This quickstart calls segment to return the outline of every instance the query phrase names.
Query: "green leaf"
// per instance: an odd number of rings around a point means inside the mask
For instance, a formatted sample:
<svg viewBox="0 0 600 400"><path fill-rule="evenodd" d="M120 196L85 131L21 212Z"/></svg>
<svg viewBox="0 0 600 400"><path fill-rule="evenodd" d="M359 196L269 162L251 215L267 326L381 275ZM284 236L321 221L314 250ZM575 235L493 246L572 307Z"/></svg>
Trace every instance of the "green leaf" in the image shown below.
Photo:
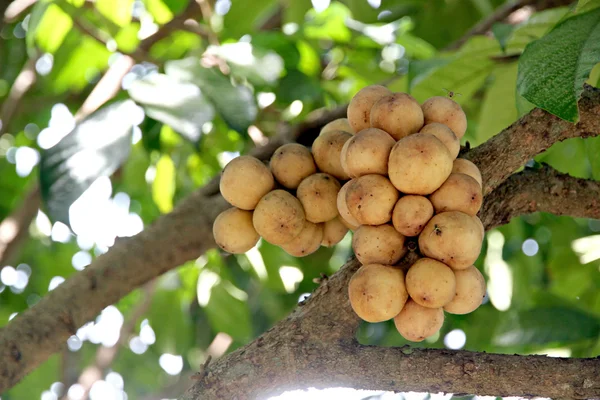
<svg viewBox="0 0 600 400"><path fill-rule="evenodd" d="M43 51L54 53L58 50L66 36L72 28L73 22L69 14L65 13L58 5L54 4L49 0L36 3L31 14L27 34L27 44L29 49L33 48L35 41Z"/></svg>
<svg viewBox="0 0 600 400"><path fill-rule="evenodd" d="M596 180L600 180L600 157L598 156L600 153L600 137L595 137L591 138L586 138L585 143L588 159L591 165L592 171L592 178Z"/></svg>
<svg viewBox="0 0 600 400"><path fill-rule="evenodd" d="M203 93L212 103L218 112L230 127L239 132L246 132L247 128L254 122L258 111L255 99L252 93L248 87L240 85L234 86L229 78L225 76L216 68L205 68L200 65L200 60L194 57L190 57L185 59L170 61L165 64L165 70L167 75L184 82L192 82L199 86Z"/></svg>
<svg viewBox="0 0 600 400"><path fill-rule="evenodd" d="M595 8L596 8L600 7L600 0L579 0L576 7L576 12L586 12Z"/></svg>
<svg viewBox="0 0 600 400"><path fill-rule="evenodd" d="M571 122L577 122L579 118L577 102L583 89L583 85L594 65L600 61L600 8L569 18L557 25L549 34L527 46L520 59L517 89L522 96L539 107L561 118Z"/></svg>
<svg viewBox="0 0 600 400"><path fill-rule="evenodd" d="M512 34L514 30L515 26L511 24L497 23L492 26L492 32L494 36L498 41L501 48L503 52L505 52L507 43Z"/></svg>
<svg viewBox="0 0 600 400"><path fill-rule="evenodd" d="M306 14L307 21L304 25L304 33L307 38L316 39L332 40L336 42L347 43L351 38L351 33L349 29L346 25L346 19L351 16L350 10L344 5L335 1L325 10L319 13L312 9Z"/></svg>
<svg viewBox="0 0 600 400"><path fill-rule="evenodd" d="M600 321L593 316L574 308L562 307L540 307L517 313L513 317L508 319L504 325L500 327L493 340L494 344L501 346L524 345L543 345L555 343L571 343L586 339L596 338L600 333Z"/></svg>
<svg viewBox="0 0 600 400"><path fill-rule="evenodd" d="M152 74L140 80L134 81L129 89L129 93L132 99L144 106L147 115L170 126L184 137L194 143L198 141L202 133L202 126L213 119L215 113L214 108L204 96L200 89L195 84L179 82L167 75L161 74Z"/></svg>
<svg viewBox="0 0 600 400"><path fill-rule="evenodd" d="M228 37L237 39L242 36L250 32L258 32L261 24L265 22L276 10L276 0L237 0L232 2L229 10L223 18L223 28L222 37Z"/></svg>
<svg viewBox="0 0 600 400"><path fill-rule="evenodd" d="M95 6L101 14L102 14L110 20L120 26L124 26L130 23L132 16L131 14L133 6L134 0L95 0Z"/></svg>
<svg viewBox="0 0 600 400"><path fill-rule="evenodd" d="M170 156L165 154L161 156L156 166L156 174L152 186L152 196L155 203L162 213L169 213L173 208L173 199L176 187L176 171L175 166Z"/></svg>
<svg viewBox="0 0 600 400"><path fill-rule="evenodd" d="M52 219L69 224L69 208L98 177L110 175L127 159L131 145L131 139L137 107L131 100L116 102L99 110L84 120L54 146L45 151L42 155L40 166L40 178L41 194Z"/></svg>

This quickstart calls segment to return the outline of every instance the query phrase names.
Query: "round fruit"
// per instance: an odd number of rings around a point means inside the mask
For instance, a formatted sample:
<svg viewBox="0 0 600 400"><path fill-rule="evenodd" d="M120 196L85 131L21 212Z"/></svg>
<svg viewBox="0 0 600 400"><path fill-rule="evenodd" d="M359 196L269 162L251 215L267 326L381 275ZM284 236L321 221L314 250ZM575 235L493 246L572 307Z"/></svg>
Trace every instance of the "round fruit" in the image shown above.
<svg viewBox="0 0 600 400"><path fill-rule="evenodd" d="M349 122L354 132L358 132L362 130L370 127L370 115L372 107L381 97L391 94L391 91L383 86L377 85L371 85L362 89L353 97L348 106L347 113Z"/></svg>
<svg viewBox="0 0 600 400"><path fill-rule="evenodd" d="M349 133L353 133L353 131L351 127L347 118L339 118L328 123L321 129L320 134L322 134L329 131L341 130Z"/></svg>
<svg viewBox="0 0 600 400"><path fill-rule="evenodd" d="M409 299L400 313L394 319L395 326L400 334L406 339L410 341L417 342L423 341L424 339L433 335L441 329L444 321L444 314L442 308L433 309L433 308L422 307L411 299Z"/></svg>
<svg viewBox="0 0 600 400"><path fill-rule="evenodd" d="M362 176L351 181L346 193L346 202L348 209L353 217L362 225L381 225L390 221L393 208L399 197L399 193L385 176L372 174Z"/></svg>
<svg viewBox="0 0 600 400"><path fill-rule="evenodd" d="M286 188L295 190L303 179L317 172L315 163L309 149L299 144L293 143L282 145L277 149L271 158L270 165L271 171L277 181Z"/></svg>
<svg viewBox="0 0 600 400"><path fill-rule="evenodd" d="M240 156L229 162L225 167L222 174L220 182L220 191L222 195L228 203L238 208L246 210L253 210L257 205L261 198L274 188L274 180L269 168L256 158L251 156Z"/></svg>
<svg viewBox="0 0 600 400"><path fill-rule="evenodd" d="M342 148L342 149L340 153L340 162L342 169L346 175L350 176L350 175L347 164L346 165L348 147L349 147L352 138L348 140L347 140Z"/></svg>
<svg viewBox="0 0 600 400"><path fill-rule="evenodd" d="M443 183L441 187L437 190L429 197L435 209L436 213L447 211L460 211L470 215L475 216L481 207L483 199L481 188L477 181L470 176L460 173L451 173L447 180Z"/></svg>
<svg viewBox="0 0 600 400"><path fill-rule="evenodd" d="M448 177L452 169L452 157L444 144L433 135L424 133L416 133L397 141L390 154L388 174L393 185L400 191L407 194L429 195L440 187Z"/></svg>
<svg viewBox="0 0 600 400"><path fill-rule="evenodd" d="M289 254L296 257L303 257L313 253L319 249L323 236L323 228L322 224L316 224L306 221L304 227L298 236L297 236L289 242L281 245L281 248Z"/></svg>
<svg viewBox="0 0 600 400"><path fill-rule="evenodd" d="M458 211L442 212L434 216L427 224L419 236L419 247L423 255L441 261L455 270L467 268L475 262L480 253L482 245L482 238L480 228L472 216Z"/></svg>
<svg viewBox="0 0 600 400"><path fill-rule="evenodd" d="M482 222L479 217L475 216L473 216L473 218L477 224L480 230L481 235L482 239L482 241L485 235L485 228Z"/></svg>
<svg viewBox="0 0 600 400"><path fill-rule="evenodd" d="M443 263L430 258L421 258L414 263L407 272L405 284L410 297L417 303L422 306L432 308L439 308L450 302L454 298L456 290L456 282L453 270Z"/></svg>
<svg viewBox="0 0 600 400"><path fill-rule="evenodd" d="M432 217L434 213L434 209L432 204L426 197L417 195L405 195L398 200L393 210L392 217L392 222L395 229L402 234L406 236L417 236L422 230L426 224Z"/></svg>
<svg viewBox="0 0 600 400"><path fill-rule="evenodd" d="M337 202L337 197L340 190L341 186L337 179L330 175L325 173L318 173L305 178L298 187L297 192L297 196L303 206L307 220L314 223L326 222L334 218L338 215Z"/></svg>
<svg viewBox="0 0 600 400"><path fill-rule="evenodd" d="M348 229L344 223L339 215L338 217L324 223L323 226L323 238L321 244L326 247L331 247L340 242L345 236L348 231Z"/></svg>
<svg viewBox="0 0 600 400"><path fill-rule="evenodd" d="M350 303L355 313L362 319L368 322L382 322L393 318L403 309L408 297L404 283L404 274L402 270L394 267L377 264L368 264L361 267L352 277L349 283L348 290Z"/></svg>
<svg viewBox="0 0 600 400"><path fill-rule="evenodd" d="M313 142L312 151L315 161L320 171L327 173L341 180L346 180L350 178L344 171L341 164L341 152L344 145L352 136L350 133L338 130L333 131L327 131L322 134Z"/></svg>
<svg viewBox="0 0 600 400"><path fill-rule="evenodd" d="M237 254L245 253L256 245L260 237L253 226L252 219L252 211L241 210L234 207L220 213L215 220L213 226L213 234L215 241L220 248L230 253Z"/></svg>
<svg viewBox="0 0 600 400"><path fill-rule="evenodd" d="M350 212L346 201L346 197L347 191L349 187L355 180L351 180L343 185L338 193L337 200L337 205L338 211L342 220L347 227L353 231L359 227L360 223L356 219Z"/></svg>
<svg viewBox="0 0 600 400"><path fill-rule="evenodd" d="M411 96L405 93L395 93L381 98L372 107L370 117L370 122L372 127L384 130L397 140L417 132L423 127L424 119L422 110L418 102Z"/></svg>
<svg viewBox="0 0 600 400"><path fill-rule="evenodd" d="M450 98L441 96L436 96L429 99L423 103L422 108L425 120L425 124L436 122L441 123L449 127L459 139L463 137L467 128L467 119L465 114L460 105Z"/></svg>
<svg viewBox="0 0 600 400"><path fill-rule="evenodd" d="M460 149L460 141L453 131L445 125L440 123L433 122L426 125L419 131L422 133L428 133L433 135L439 139L448 149L450 153L452 158L454 159L458 156Z"/></svg>
<svg viewBox="0 0 600 400"><path fill-rule="evenodd" d="M352 246L357 259L363 264L380 264L391 265L397 263L407 251L404 245L405 237L388 224L376 226L362 225L355 231L352 242Z"/></svg>
<svg viewBox="0 0 600 400"><path fill-rule="evenodd" d="M253 224L258 234L271 244L282 245L291 241L300 234L305 224L305 214L302 205L298 199L289 193L283 190L274 190L265 195L259 202L253 214Z"/></svg>
<svg viewBox="0 0 600 400"><path fill-rule="evenodd" d="M387 175L388 169L388 159L392 148L396 143L394 139L384 131L376 128L368 128L359 132L354 136L344 145L345 151L342 149L342 164L350 177L353 178L369 174L376 174Z"/></svg>
<svg viewBox="0 0 600 400"><path fill-rule="evenodd" d="M454 159L452 171L454 173L462 173L470 176L476 180L479 184L481 188L482 184L482 178L481 173L476 165L470 161L466 159L459 158L455 160Z"/></svg>
<svg viewBox="0 0 600 400"><path fill-rule="evenodd" d="M467 314L477 309L481 304L486 292L486 285L484 277L475 266L471 266L466 269L455 271L456 283L456 294L453 300L444 306L444 310L453 314Z"/></svg>

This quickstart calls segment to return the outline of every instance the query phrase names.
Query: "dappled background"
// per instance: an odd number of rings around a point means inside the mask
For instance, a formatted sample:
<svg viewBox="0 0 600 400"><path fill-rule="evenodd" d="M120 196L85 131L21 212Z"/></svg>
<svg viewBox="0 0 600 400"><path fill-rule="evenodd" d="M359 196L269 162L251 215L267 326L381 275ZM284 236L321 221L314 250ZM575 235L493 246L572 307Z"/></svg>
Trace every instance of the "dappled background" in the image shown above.
<svg viewBox="0 0 600 400"><path fill-rule="evenodd" d="M503 5L502 0L395 0L287 0L205 0L82 0L16 1L8 5L0 30L0 328L109 249L119 237L133 236L187 195L210 181L231 159L269 141L320 108L345 104L363 86L382 82L395 91L408 91L420 101L452 91L468 116L469 126L462 144L478 145L531 109L531 105L515 93L518 57L528 43L543 35L570 11L565 7L549 9L521 8L493 30L493 35L472 37L459 47L455 44L471 27ZM212 250L131 293L77 331L55 355L0 399L103 400L177 398L192 382L189 378L209 356L218 357L252 340L284 317L317 286L315 279L334 273L351 255L350 234L338 245L298 260L264 241L246 254L233 256ZM600 221L534 214L488 232L478 264L488 283L488 293L481 308L469 315L448 315L440 333L414 346L557 356L592 357L600 355ZM535 168L541 161L577 177L600 179L600 138L561 142L528 164ZM325 398L362 399L450 399L452 395L358 393L338 390L334 392L291 393L277 399ZM357 337L361 343L395 347L407 344L390 323L362 324ZM588 83L598 86L600 68L594 68Z"/></svg>

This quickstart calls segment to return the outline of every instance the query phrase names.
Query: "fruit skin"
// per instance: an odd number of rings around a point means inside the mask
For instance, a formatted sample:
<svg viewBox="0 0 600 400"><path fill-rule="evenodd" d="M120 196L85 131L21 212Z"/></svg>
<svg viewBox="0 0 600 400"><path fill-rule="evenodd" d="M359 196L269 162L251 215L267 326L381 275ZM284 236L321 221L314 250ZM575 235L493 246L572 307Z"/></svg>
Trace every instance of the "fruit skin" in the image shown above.
<svg viewBox="0 0 600 400"><path fill-rule="evenodd" d="M238 208L245 210L254 210L261 198L274 188L274 178L269 168L256 158L251 156L240 156L229 162L225 167L222 174L220 182L220 191L222 195L228 203Z"/></svg>
<svg viewBox="0 0 600 400"><path fill-rule="evenodd" d="M481 230L474 218L466 213L455 211L441 213L434 216L427 224L419 236L418 242L421 253L427 257L435 259L444 263L455 270L465 269L472 265L477 259L480 253L482 245L482 239Z"/></svg>
<svg viewBox="0 0 600 400"><path fill-rule="evenodd" d="M445 125L440 123L433 122L424 126L420 131L422 133L428 133L433 135L441 141L446 146L450 153L452 158L456 159L460 151L460 139L456 136L452 130Z"/></svg>
<svg viewBox="0 0 600 400"><path fill-rule="evenodd" d="M291 241L300 234L305 224L305 214L302 205L298 199L286 191L278 189L270 192L263 197L259 202L253 214L253 225L257 232L268 242L275 245L282 245Z"/></svg>
<svg viewBox="0 0 600 400"><path fill-rule="evenodd" d="M482 178L481 173L476 165L470 161L466 159L459 158L455 160L454 159L452 171L454 173L462 173L470 176L476 180L482 188Z"/></svg>
<svg viewBox="0 0 600 400"><path fill-rule="evenodd" d="M353 134L354 132L347 118L340 118L330 122L323 126L323 127L320 132L320 134L327 133L325 132L339 130L347 132Z"/></svg>
<svg viewBox="0 0 600 400"><path fill-rule="evenodd" d="M409 237L418 235L427 223L434 215L434 210L433 206L428 198L420 195L405 195L399 199L394 208L392 214L392 222L395 229L402 234Z"/></svg>
<svg viewBox="0 0 600 400"><path fill-rule="evenodd" d="M288 189L296 189L303 179L317 172L316 165L309 149L297 143L290 143L279 147L274 153L270 161L270 168L277 182Z"/></svg>
<svg viewBox="0 0 600 400"><path fill-rule="evenodd" d="M420 342L433 335L442 328L444 320L443 308L429 308L421 306L411 299L409 299L400 313L394 319L394 323L399 333L407 340L415 342Z"/></svg>
<svg viewBox="0 0 600 400"><path fill-rule="evenodd" d="M300 234L289 242L281 245L281 248L289 254L296 257L303 257L313 253L319 249L323 238L323 224L315 224L305 220L305 225Z"/></svg>
<svg viewBox="0 0 600 400"><path fill-rule="evenodd" d="M441 123L449 127L459 139L463 137L467 128L467 119L465 114L460 105L450 98L441 96L435 96L425 101L422 106L425 124L429 124L433 122Z"/></svg>
<svg viewBox="0 0 600 400"><path fill-rule="evenodd" d="M338 193L337 200L337 205L338 211L343 223L350 229L354 231L361 225L356 219L350 212L346 201L346 197L347 191L350 186L353 182L353 180L347 182L343 185Z"/></svg>
<svg viewBox="0 0 600 400"><path fill-rule="evenodd" d="M440 308L447 304L454 298L456 291L456 282L454 272L446 264L430 258L421 258L414 263L407 272L405 284L410 297L421 306L431 308Z"/></svg>
<svg viewBox="0 0 600 400"><path fill-rule="evenodd" d="M358 132L362 130L370 127L370 114L373 106L380 98L392 93L390 90L383 86L377 85L371 85L363 88L353 97L348 106L347 113L349 122L354 132Z"/></svg>
<svg viewBox="0 0 600 400"><path fill-rule="evenodd" d="M312 150L313 156L318 168L322 172L327 173L341 180L346 180L350 178L344 171L341 164L341 152L344 145L352 136L350 133L339 130L325 132L316 138L312 146Z"/></svg>
<svg viewBox="0 0 600 400"><path fill-rule="evenodd" d="M390 154L388 168L389 179L398 190L407 194L429 195L441 186L451 173L452 167L452 157L444 144L433 135L425 133L416 133L398 141L394 146Z"/></svg>
<svg viewBox="0 0 600 400"><path fill-rule="evenodd" d="M407 250L404 244L405 239L403 235L398 232L389 224L376 226L362 225L355 231L352 242L352 246L357 259L363 264L377 264L392 265L396 263L403 257Z"/></svg>
<svg viewBox="0 0 600 400"><path fill-rule="evenodd" d="M349 229L344 223L341 217L338 215L337 217L323 224L323 238L321 244L326 247L331 247L340 242L345 236Z"/></svg>
<svg viewBox="0 0 600 400"><path fill-rule="evenodd" d="M369 174L374 174L387 175L389 154L396 141L388 134L384 131L376 128L368 128L359 132L354 136L344 145L345 149L342 150L342 164L349 176L354 178Z"/></svg>
<svg viewBox="0 0 600 400"><path fill-rule="evenodd" d="M373 106L370 113L370 121L371 127L382 129L395 139L398 140L417 132L424 126L424 118L422 110L418 102L411 96L405 93L393 93L393 94L380 98Z"/></svg>
<svg viewBox="0 0 600 400"><path fill-rule="evenodd" d="M398 192L387 178L381 175L372 174L353 179L348 187L346 194L346 203L349 211L354 218L362 225L383 225L391 220L392 211L397 201L399 196Z"/></svg>
<svg viewBox="0 0 600 400"><path fill-rule="evenodd" d="M473 218L480 230L482 241L485 236L485 228L481 220L476 216L473 217Z"/></svg>
<svg viewBox="0 0 600 400"><path fill-rule="evenodd" d="M408 298L404 283L404 274L401 269L379 264L368 264L363 266L351 277L348 287L348 291L350 303L355 313L363 320L369 322L381 322L394 318L403 308Z"/></svg>
<svg viewBox="0 0 600 400"><path fill-rule="evenodd" d="M455 271L456 283L456 294L453 300L444 306L444 311L454 314L465 314L475 311L481 304L486 292L486 285L484 277L475 266L471 266L466 269Z"/></svg>
<svg viewBox="0 0 600 400"><path fill-rule="evenodd" d="M477 181L470 176L460 173L451 173L447 180L443 183L441 187L433 193L429 197L435 209L436 213L447 211L460 211L473 216L477 214L481 207L483 199L481 188Z"/></svg>
<svg viewBox="0 0 600 400"><path fill-rule="evenodd" d="M242 254L254 247L260 238L254 227L252 222L253 212L232 207L219 214L215 220L213 226L213 234L215 241L220 248L227 252L234 254Z"/></svg>
<svg viewBox="0 0 600 400"><path fill-rule="evenodd" d="M307 220L314 223L319 223L328 221L334 218L338 215L337 202L337 196L341 186L337 179L330 175L325 173L318 173L305 178L298 187L296 194L304 209Z"/></svg>

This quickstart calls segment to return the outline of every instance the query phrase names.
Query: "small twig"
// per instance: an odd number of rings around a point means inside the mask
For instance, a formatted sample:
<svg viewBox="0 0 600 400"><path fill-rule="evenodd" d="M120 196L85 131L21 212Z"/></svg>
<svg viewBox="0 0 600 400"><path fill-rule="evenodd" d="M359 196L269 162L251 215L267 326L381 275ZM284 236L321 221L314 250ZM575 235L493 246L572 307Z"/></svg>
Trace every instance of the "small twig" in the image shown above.
<svg viewBox="0 0 600 400"><path fill-rule="evenodd" d="M38 1L36 0L14 0L16 1L9 2L8 6L4 12L3 21L7 23L12 23L16 21L31 7Z"/></svg>
<svg viewBox="0 0 600 400"><path fill-rule="evenodd" d="M200 366L199 371L192 375L191 379L194 380L199 380L205 377L207 373L207 368L212 359L212 355L208 355L207 358L204 363Z"/></svg>
<svg viewBox="0 0 600 400"><path fill-rule="evenodd" d="M25 94L29 91L36 81L35 64L37 60L37 57L33 58L30 58L25 64L15 80L6 99L2 104L0 111L0 136L7 131L11 120L18 108Z"/></svg>

